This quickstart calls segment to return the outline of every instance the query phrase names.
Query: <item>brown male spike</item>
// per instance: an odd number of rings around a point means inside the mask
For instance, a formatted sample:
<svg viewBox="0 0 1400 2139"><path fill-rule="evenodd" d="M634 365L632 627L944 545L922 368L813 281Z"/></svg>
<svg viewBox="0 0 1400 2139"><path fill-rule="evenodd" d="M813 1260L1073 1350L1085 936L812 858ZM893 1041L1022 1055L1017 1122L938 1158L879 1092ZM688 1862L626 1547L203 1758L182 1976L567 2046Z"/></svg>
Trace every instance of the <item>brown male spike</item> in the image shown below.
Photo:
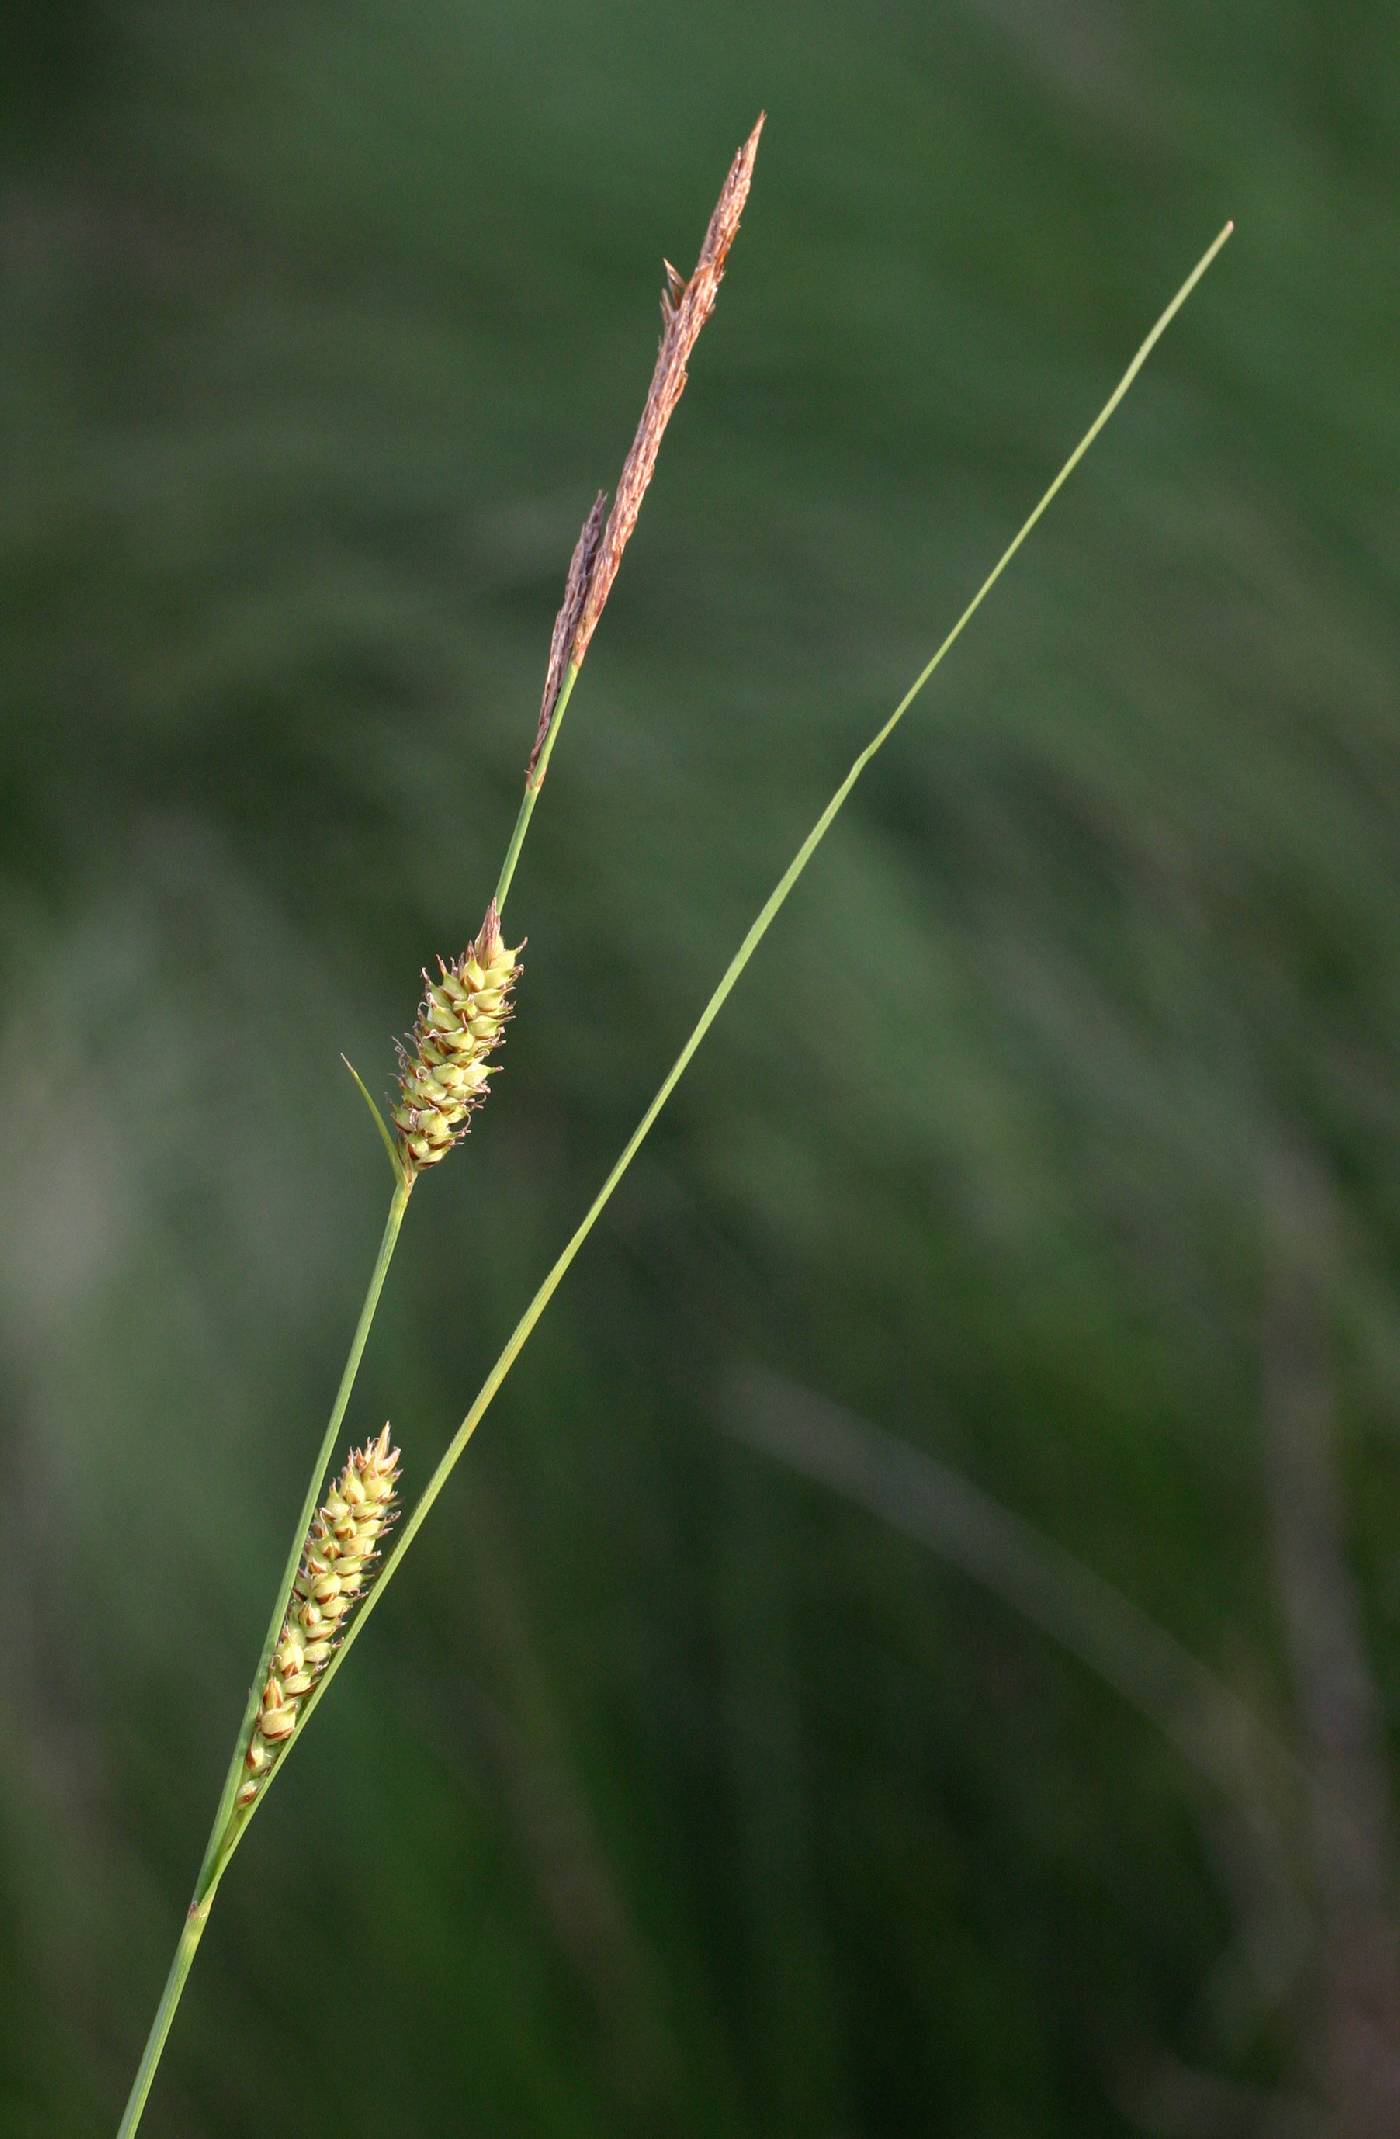
<svg viewBox="0 0 1400 2139"><path fill-rule="evenodd" d="M661 300L664 330L642 415L623 468L573 640L572 660L580 666L604 607L653 473L663 435L687 382L687 363L698 337L714 308L727 257L745 206L766 114L761 113L749 137L734 158L708 226L694 271L687 282L665 261L667 284Z"/></svg>
<svg viewBox="0 0 1400 2139"><path fill-rule="evenodd" d="M585 523L570 564L564 598L554 630L536 740L526 776L532 778L569 668L580 667L607 600L653 474L663 435L687 383L687 364L701 331L713 311L728 256L747 200L765 114L761 112L753 130L734 158L709 223L693 273L687 282L669 260L662 260L667 282L661 296L663 333L642 414L619 479L616 495L605 527L599 527L606 494L601 492Z"/></svg>

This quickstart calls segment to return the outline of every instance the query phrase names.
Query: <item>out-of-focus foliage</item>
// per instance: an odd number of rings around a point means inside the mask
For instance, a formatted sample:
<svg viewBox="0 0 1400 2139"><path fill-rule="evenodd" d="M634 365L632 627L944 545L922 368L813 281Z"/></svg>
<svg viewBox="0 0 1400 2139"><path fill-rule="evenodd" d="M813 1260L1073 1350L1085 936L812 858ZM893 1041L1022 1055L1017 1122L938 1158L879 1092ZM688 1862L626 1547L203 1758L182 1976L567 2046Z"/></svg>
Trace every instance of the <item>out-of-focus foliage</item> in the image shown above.
<svg viewBox="0 0 1400 2139"><path fill-rule="evenodd" d="M1397 570L1395 10L1077 5L558 6L65 4L20 8L5 72L2 949L0 1301L6 1397L0 1880L0 2123L16 2139L111 2129L168 1959L296 1503L376 1238L388 1173L337 1052L383 1089L425 958L475 930L513 815L564 564L592 490L614 477L650 367L662 254L689 263L728 157L763 103L771 114L746 227L556 760L511 904L530 945L506 1070L467 1150L419 1190L351 1419L359 1436L392 1414L412 1494L658 1078L753 908L851 754L925 657L1183 272L1228 213L1240 233L1113 429L851 806L542 1327L227 1881L151 2105L150 2139L259 2134L1063 2135L1360 2131L1395 2042L1388 1745L1400 1644ZM1195 1655L1259 1720L1234 1738L1177 1694L1163 1638ZM906 1534L879 1430L940 1465ZM1022 1522L1014 1567L940 1480L949 1472ZM837 1417L872 1490L811 1474Z"/></svg>

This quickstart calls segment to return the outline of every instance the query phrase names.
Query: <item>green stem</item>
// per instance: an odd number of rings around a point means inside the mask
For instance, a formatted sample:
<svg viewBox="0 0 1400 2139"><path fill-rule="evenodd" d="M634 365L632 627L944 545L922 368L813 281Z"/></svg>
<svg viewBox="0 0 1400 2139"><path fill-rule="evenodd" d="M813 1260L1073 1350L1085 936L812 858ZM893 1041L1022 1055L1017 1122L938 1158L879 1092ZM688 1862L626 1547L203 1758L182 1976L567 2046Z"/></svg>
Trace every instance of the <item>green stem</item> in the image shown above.
<svg viewBox="0 0 1400 2139"><path fill-rule="evenodd" d="M334 1452L408 1204L412 1181L400 1177L393 1194L374 1265L323 1439L316 1455L224 1783L209 1834L189 1910L119 2128L118 2139L127 2139L135 2132L220 1879L246 1827L247 1811L236 1806L236 1795L243 1772L244 1756L272 1653L284 1619L308 1530L320 1498L323 1481Z"/></svg>
<svg viewBox="0 0 1400 2139"><path fill-rule="evenodd" d="M567 669L541 752L532 771L527 777L524 795L503 863L494 895L494 901L499 913L503 909L539 794L578 673L578 666L571 663Z"/></svg>
<svg viewBox="0 0 1400 2139"><path fill-rule="evenodd" d="M210 1906L207 1902L191 1909L186 1919L118 2131L117 2139L128 2139L136 2132L176 2009L207 1921Z"/></svg>

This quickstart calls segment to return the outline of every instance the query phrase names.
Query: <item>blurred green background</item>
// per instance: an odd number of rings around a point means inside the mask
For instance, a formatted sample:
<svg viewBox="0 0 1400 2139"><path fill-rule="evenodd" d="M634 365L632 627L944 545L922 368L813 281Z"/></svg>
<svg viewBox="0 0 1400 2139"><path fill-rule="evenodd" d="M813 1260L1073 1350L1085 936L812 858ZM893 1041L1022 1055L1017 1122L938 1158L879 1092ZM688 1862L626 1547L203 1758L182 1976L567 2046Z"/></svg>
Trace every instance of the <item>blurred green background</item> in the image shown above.
<svg viewBox="0 0 1400 2139"><path fill-rule="evenodd" d="M475 929L513 817L565 561L593 489L613 482L650 372L662 253L689 267L727 161L761 104L771 113L745 229L562 742L511 902L530 949L506 1071L468 1149L418 1194L350 1420L360 1435L389 1415L420 1483L796 840L1086 423L1159 306L1228 214L1240 231L1111 431L849 807L558 1299L224 1886L144 2127L157 2134L817 2135L1378 2134L1400 2128L1394 1796L1400 1642L1397 542L1395 10L1281 5L672 6L52 4L12 15L4 77L3 976L0 1302L7 1406L0 1789L0 2127L17 2136L111 2131L164 1974L289 1528L377 1237L388 1177L338 1051L383 1090L424 959Z"/></svg>

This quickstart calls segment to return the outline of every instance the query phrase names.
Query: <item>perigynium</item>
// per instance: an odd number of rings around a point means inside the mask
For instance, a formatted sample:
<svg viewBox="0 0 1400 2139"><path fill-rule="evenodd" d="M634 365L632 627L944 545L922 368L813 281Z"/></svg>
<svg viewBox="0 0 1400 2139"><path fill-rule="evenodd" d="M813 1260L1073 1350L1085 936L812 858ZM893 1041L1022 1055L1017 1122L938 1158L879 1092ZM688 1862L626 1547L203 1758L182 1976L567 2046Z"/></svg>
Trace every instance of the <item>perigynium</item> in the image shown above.
<svg viewBox="0 0 1400 2139"><path fill-rule="evenodd" d="M504 944L502 912L572 690L652 478L662 436L682 393L695 340L709 317L749 190L762 117L731 165L690 279L666 264L662 338L643 410L608 518L601 493L587 516L571 560L551 641L538 726L526 768L524 794L483 926L461 957L430 979L412 1033L402 1049L394 1132L374 1110L395 1177L389 1213L328 1424L313 1465L186 1919L120 2125L118 2139L134 2134L220 1881L285 1759L359 1638L485 1412L731 992L870 761L885 744L1130 389L1148 356L1225 244L1233 226L1226 225L1160 315L1100 411L903 697L853 761L750 925L661 1085L585 1213L506 1342L367 1590L365 1577L380 1548L393 1497L399 1457L384 1434L353 1455L317 1514L321 1492L414 1184L462 1138L488 1087L519 970L518 951Z"/></svg>

